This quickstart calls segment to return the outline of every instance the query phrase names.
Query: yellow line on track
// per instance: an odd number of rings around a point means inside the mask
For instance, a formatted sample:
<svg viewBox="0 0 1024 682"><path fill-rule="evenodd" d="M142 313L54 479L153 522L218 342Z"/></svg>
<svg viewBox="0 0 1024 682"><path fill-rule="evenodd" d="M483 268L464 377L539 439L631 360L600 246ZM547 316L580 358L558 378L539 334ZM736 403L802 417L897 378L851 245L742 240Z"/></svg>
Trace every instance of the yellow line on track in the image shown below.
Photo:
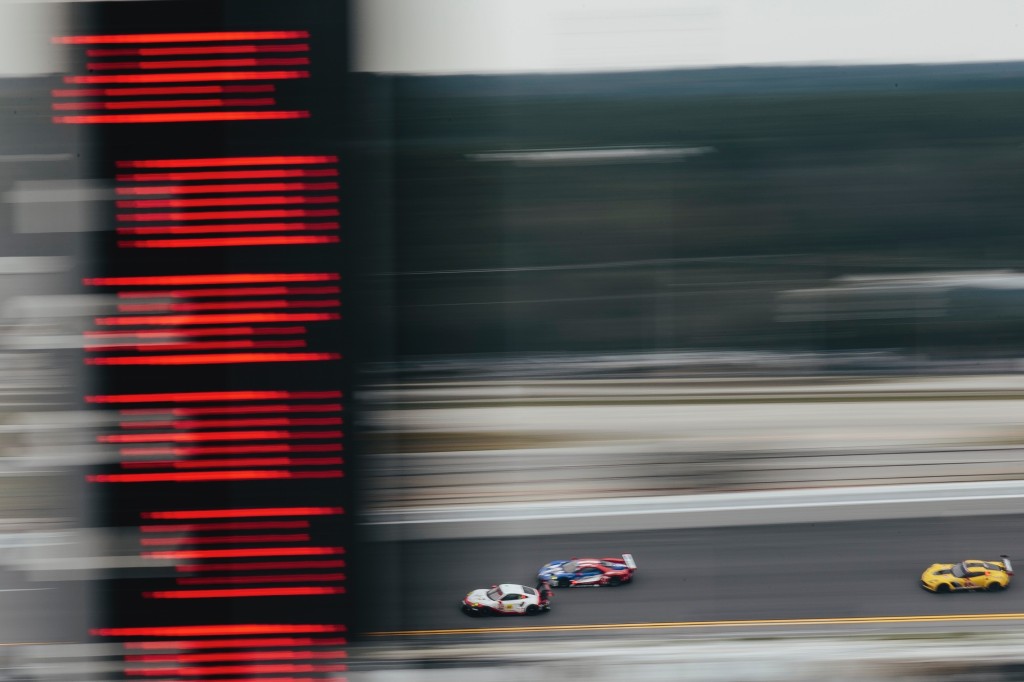
<svg viewBox="0 0 1024 682"><path fill-rule="evenodd" d="M465 634L522 633L541 632L611 630L628 629L633 630L687 628L741 627L821 625L945 622L993 621L1024 620L1024 613L998 613L994 614L978 614L903 616L780 619L760 620L691 621L673 622L623 623L568 625L469 628L371 632L365 634L378 637Z"/></svg>

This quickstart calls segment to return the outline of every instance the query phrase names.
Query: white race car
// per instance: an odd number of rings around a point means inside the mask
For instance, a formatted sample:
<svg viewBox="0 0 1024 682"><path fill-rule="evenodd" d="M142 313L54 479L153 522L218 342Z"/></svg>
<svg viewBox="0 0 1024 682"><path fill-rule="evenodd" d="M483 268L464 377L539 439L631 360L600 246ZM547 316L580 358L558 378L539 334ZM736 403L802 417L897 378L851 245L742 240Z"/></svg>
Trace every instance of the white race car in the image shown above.
<svg viewBox="0 0 1024 682"><path fill-rule="evenodd" d="M541 595L537 589L517 584L502 584L493 586L489 589L478 589L471 592L462 600L461 608L465 614L475 616L495 614L520 615L536 615L549 610L550 606L548 601L542 600Z"/></svg>

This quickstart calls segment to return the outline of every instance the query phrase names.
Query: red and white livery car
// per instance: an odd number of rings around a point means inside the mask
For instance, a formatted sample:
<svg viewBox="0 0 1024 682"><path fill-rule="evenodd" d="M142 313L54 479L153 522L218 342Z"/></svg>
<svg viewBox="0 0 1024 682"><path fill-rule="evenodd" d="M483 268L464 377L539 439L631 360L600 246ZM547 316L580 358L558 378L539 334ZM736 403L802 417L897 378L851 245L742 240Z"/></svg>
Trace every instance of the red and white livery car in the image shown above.
<svg viewBox="0 0 1024 682"><path fill-rule="evenodd" d="M499 584L487 589L478 589L471 592L462 600L461 608L465 614L474 616L487 615L535 615L549 610L550 606L548 602L542 599L540 592L534 588L517 584Z"/></svg>

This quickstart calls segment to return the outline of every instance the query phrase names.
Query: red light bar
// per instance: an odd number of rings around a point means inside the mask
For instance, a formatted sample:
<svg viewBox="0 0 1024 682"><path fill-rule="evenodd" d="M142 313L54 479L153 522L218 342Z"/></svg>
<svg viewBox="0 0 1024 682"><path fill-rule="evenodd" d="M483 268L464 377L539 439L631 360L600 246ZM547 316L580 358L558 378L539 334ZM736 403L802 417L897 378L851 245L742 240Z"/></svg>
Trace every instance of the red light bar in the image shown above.
<svg viewBox="0 0 1024 682"><path fill-rule="evenodd" d="M309 111L223 111L219 112L167 113L139 114L110 114L59 116L53 117L52 121L57 124L117 124L140 123L168 123L214 121L273 120L300 119L309 117Z"/></svg>
<svg viewBox="0 0 1024 682"><path fill-rule="evenodd" d="M323 587L303 586L301 587L246 588L235 588L200 590L178 590L147 592L143 593L144 597L158 599L231 598L252 597L291 596L335 594L345 593L345 587Z"/></svg>
<svg viewBox="0 0 1024 682"><path fill-rule="evenodd" d="M328 444L252 444L232 446L178 447L121 448L120 453L123 457L145 456L202 456L228 454L242 454L312 452L340 452L344 450L340 443Z"/></svg>
<svg viewBox="0 0 1024 682"><path fill-rule="evenodd" d="M190 564L177 564L174 569L179 572L205 572L228 571L234 572L241 571L267 570L308 569L345 568L345 561L338 559L322 560L277 561L269 562L253 562Z"/></svg>
<svg viewBox="0 0 1024 682"><path fill-rule="evenodd" d="M319 574L266 575L177 578L176 583L183 586L198 585L237 584L302 582L306 581L317 582L343 582L346 578L345 574L339 573L325 573Z"/></svg>
<svg viewBox="0 0 1024 682"><path fill-rule="evenodd" d="M143 512L140 516L145 519L160 520L186 520L260 517L324 516L345 514L343 508L339 507L272 507L266 508L195 510Z"/></svg>
<svg viewBox="0 0 1024 682"><path fill-rule="evenodd" d="M90 403L129 403L152 402L197 402L230 401L306 399L317 399L340 398L343 394L339 391L301 391L297 392L283 391L225 391L223 392L193 392L138 394L102 395L86 396L86 401Z"/></svg>
<svg viewBox="0 0 1024 682"><path fill-rule="evenodd" d="M174 428L180 429L229 428L260 426L309 426L338 425L344 423L341 417L294 418L290 417L271 417L261 418L172 421L168 420L141 422L124 422L120 424L121 428L132 429Z"/></svg>
<svg viewBox="0 0 1024 682"><path fill-rule="evenodd" d="M295 520L293 521L264 521L242 522L231 522L196 524L182 524L144 525L140 526L140 531L144 533L149 532L172 532L176 533L233 530L299 529L304 529L310 526L309 520Z"/></svg>
<svg viewBox="0 0 1024 682"><path fill-rule="evenodd" d="M251 406L235 406L200 408L162 408L139 410L126 409L119 412L124 416L144 414L167 414L179 417L226 414L269 413L294 412L340 412L343 408L340 403L296 405L279 404Z"/></svg>
<svg viewBox="0 0 1024 682"><path fill-rule="evenodd" d="M211 640L184 640L158 641L124 642L123 647L130 650L193 649L226 648L255 648L311 646L344 645L348 643L346 638L281 637L280 637L264 637L260 638L246 638Z"/></svg>
<svg viewBox="0 0 1024 682"><path fill-rule="evenodd" d="M288 57L284 58L240 58L218 59L168 60L121 62L87 62L87 70L91 72L106 70L153 70L176 69L197 69L237 67L297 66L308 65L310 61L308 57Z"/></svg>
<svg viewBox="0 0 1024 682"><path fill-rule="evenodd" d="M196 47L129 48L91 48L86 50L86 57L102 57L135 56L147 57L213 54L285 53L290 52L308 52L309 48L308 43L289 43L291 44L239 45L216 45Z"/></svg>
<svg viewBox="0 0 1024 682"><path fill-rule="evenodd" d="M282 440L305 439L342 439L342 431L304 431L262 430L260 431L225 431L190 433L175 432L140 434L127 434L101 435L97 437L98 442L106 443L186 442L220 441L241 440Z"/></svg>
<svg viewBox="0 0 1024 682"><path fill-rule="evenodd" d="M84 284L94 286L123 286L146 285L153 286L255 283L274 282L294 282L335 281L341 278L337 273L267 273L263 274L224 274L161 276L87 278L83 280Z"/></svg>
<svg viewBox="0 0 1024 682"><path fill-rule="evenodd" d="M208 225L162 226L128 227L116 227L117 234L136 235L181 234L216 234L239 233L315 231L330 231L339 229L339 222L320 222L316 223L294 222L274 222L272 223L256 223L225 225L212 224Z"/></svg>
<svg viewBox="0 0 1024 682"><path fill-rule="evenodd" d="M264 660L305 660L346 658L347 654L343 651L337 650L328 650L324 651L264 651L232 652L193 654L148 654L126 655L125 660L129 662L162 662L166 661L181 662L202 662Z"/></svg>
<svg viewBox="0 0 1024 682"><path fill-rule="evenodd" d="M264 467L318 466L337 465L343 464L343 459L336 457L304 458L270 457L272 458L252 458L213 460L193 460L187 461L163 460L132 462L126 462L121 465L127 469L154 468L192 469L237 467Z"/></svg>
<svg viewBox="0 0 1024 682"><path fill-rule="evenodd" d="M309 77L309 72L302 70L284 70L280 71L247 71L159 73L109 75L63 76L63 82L70 84L108 84L131 83L174 83L230 81L273 80L305 79Z"/></svg>
<svg viewBox="0 0 1024 682"><path fill-rule="evenodd" d="M314 556L337 555L344 553L343 547L331 547L318 546L314 547L276 547L225 549L162 550L141 553L144 558L165 559L198 559L287 556Z"/></svg>
<svg viewBox="0 0 1024 682"><path fill-rule="evenodd" d="M147 87L55 89L50 92L53 97L70 97L74 98L95 97L142 96L177 95L232 94L274 92L275 88L274 84L250 84L248 85L215 85L193 86L157 86Z"/></svg>
<svg viewBox="0 0 1024 682"><path fill-rule="evenodd" d="M175 355L133 356L118 356L98 358L86 358L85 365L200 365L287 362L313 362L338 360L342 355L335 353L225 353L221 354L192 354L179 356Z"/></svg>
<svg viewBox="0 0 1024 682"><path fill-rule="evenodd" d="M335 478L342 478L343 474L339 471L326 471L294 472L279 470L241 470L239 471L197 472L137 474L104 474L88 476L88 481L98 483L133 483L156 482L198 482L244 480L318 479Z"/></svg>
<svg viewBox="0 0 1024 682"><path fill-rule="evenodd" d="M250 157L226 157L179 159L147 160L128 160L116 161L116 167L121 168L193 168L239 166L266 165L310 164L336 163L339 159L333 155L321 156L272 156Z"/></svg>
<svg viewBox="0 0 1024 682"><path fill-rule="evenodd" d="M177 315L142 316L109 317L97 318L96 323L100 325L113 326L132 326L143 325L168 326L247 323L260 322L296 322L327 321L340 319L340 315L333 313L241 313L237 314Z"/></svg>
<svg viewBox="0 0 1024 682"><path fill-rule="evenodd" d="M336 299L311 299L303 300L267 299L258 300L192 303L172 303L118 304L118 312L151 312L158 311L189 312L215 310L274 309L339 307L341 302Z"/></svg>
<svg viewBox="0 0 1024 682"><path fill-rule="evenodd" d="M315 204L339 203L338 197L331 195L299 196L279 195L271 196L256 196L172 199L117 200L116 204L117 208L132 208L136 209L153 208L182 208L205 207L242 206L273 205Z"/></svg>
<svg viewBox="0 0 1024 682"><path fill-rule="evenodd" d="M263 170L201 171L192 171L161 173L136 173L120 174L115 177L118 182L170 182L193 181L261 179L335 177L339 174L338 169L330 168L319 168L317 169L285 169Z"/></svg>
<svg viewBox="0 0 1024 682"><path fill-rule="evenodd" d="M112 637L138 637L142 636L163 637L189 637L250 635L305 634L335 632L346 632L346 626L339 624L231 624L229 625L204 625L145 627L97 628L90 630L90 635Z"/></svg>
<svg viewBox="0 0 1024 682"><path fill-rule="evenodd" d="M252 664L237 666L208 666L169 668L125 669L126 674L132 675L161 676L169 674L184 676L205 676L209 675L244 674L331 672L345 670L345 665L327 665L289 664L272 665ZM225 679L218 677L219 682L268 682L268 678L262 677L247 677L243 679ZM289 682L319 682L310 678L304 678L300 680L294 680L290 678L278 678L277 682L285 680ZM270 682L274 682L274 678L270 678Z"/></svg>
<svg viewBox="0 0 1024 682"><path fill-rule="evenodd" d="M255 98L251 99L198 99L176 100L125 100L110 102L57 102L52 104L53 110L87 110L91 109L112 110L144 109L183 108L204 108L234 106L272 106L277 102L272 98Z"/></svg>
<svg viewBox="0 0 1024 682"><path fill-rule="evenodd" d="M53 38L53 42L60 44L85 45L147 43L209 42L220 41L273 40L308 38L309 32L304 31L245 31L134 34L92 35L62 36Z"/></svg>
<svg viewBox="0 0 1024 682"><path fill-rule="evenodd" d="M337 209L267 209L265 210L237 210L206 212L197 211L178 213L144 213L118 214L117 219L123 221L180 221L205 220L271 219L292 218L335 217L340 213Z"/></svg>
<svg viewBox="0 0 1024 682"><path fill-rule="evenodd" d="M283 245L303 245L337 243L341 240L335 236L269 236L263 237L206 238L200 239L154 240L137 240L119 241L118 246L122 248L192 248Z"/></svg>
<svg viewBox="0 0 1024 682"><path fill-rule="evenodd" d="M163 297L180 298L246 296L324 295L340 293L340 287L335 286L313 287L297 287L275 286L273 287L258 287L215 289L188 289L122 292L117 293L118 298L158 298ZM149 228L134 228L139 230Z"/></svg>
<svg viewBox="0 0 1024 682"><path fill-rule="evenodd" d="M150 537L141 539L142 546L168 546L188 544L244 544L290 542L309 542L310 536L306 533L292 533L290 534L257 535L208 536L196 537Z"/></svg>
<svg viewBox="0 0 1024 682"><path fill-rule="evenodd" d="M195 194L206 193L252 192L324 191L329 190L336 190L339 186L337 182L319 182L315 183L295 182L276 182L272 183L248 183L197 185L172 185L168 186L156 185L133 187L116 187L116 193L121 195Z"/></svg>
<svg viewBox="0 0 1024 682"><path fill-rule="evenodd" d="M302 348L307 346L306 341L298 340L266 341L232 340L226 341L192 342L141 344L122 343L95 345L85 345L86 352L104 352L126 350L133 350L138 352L216 350L235 349Z"/></svg>
<svg viewBox="0 0 1024 682"><path fill-rule="evenodd" d="M306 333L306 328L301 326L290 326L288 327L215 327L171 330L95 331L91 330L83 332L85 337L92 338L128 338L137 339L187 337L220 336L282 335L293 335Z"/></svg>

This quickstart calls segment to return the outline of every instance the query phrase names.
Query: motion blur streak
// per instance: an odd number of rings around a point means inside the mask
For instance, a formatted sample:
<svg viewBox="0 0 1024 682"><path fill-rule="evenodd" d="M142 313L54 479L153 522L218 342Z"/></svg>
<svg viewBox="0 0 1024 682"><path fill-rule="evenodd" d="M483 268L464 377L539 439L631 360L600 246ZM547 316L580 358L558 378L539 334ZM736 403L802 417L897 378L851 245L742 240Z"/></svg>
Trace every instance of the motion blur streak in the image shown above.
<svg viewBox="0 0 1024 682"><path fill-rule="evenodd" d="M290 556L335 555L345 553L342 547L282 547L278 548L219 549L215 550L176 550L144 552L143 557L158 559L193 559Z"/></svg>
<svg viewBox="0 0 1024 682"><path fill-rule="evenodd" d="M90 71L111 70L150 69L205 68L230 67L290 66L309 65L309 59L304 57L296 58L255 58L233 59L191 60L173 60L125 62L91 62L86 65Z"/></svg>
<svg viewBox="0 0 1024 682"><path fill-rule="evenodd" d="M298 587L239 588L196 590L173 590L148 592L144 593L145 598L162 599L191 599L214 598L255 597L270 597L308 595L341 594L345 593L345 587L324 587L302 586Z"/></svg>
<svg viewBox="0 0 1024 682"><path fill-rule="evenodd" d="M335 236L269 236L267 237L207 238L203 239L181 239L170 241L140 240L118 242L119 246L127 248L199 248L223 246L258 246L281 245L308 245L337 243L341 240Z"/></svg>
<svg viewBox="0 0 1024 682"><path fill-rule="evenodd" d="M308 44L301 43L289 44L212 45L197 47L134 48L87 49L86 55L90 57L136 56L168 56L214 54L237 54L308 51Z"/></svg>
<svg viewBox="0 0 1024 682"><path fill-rule="evenodd" d="M257 635L272 634L345 632L346 628L342 625L306 624L242 624L240 625L206 625L150 627L99 628L91 630L91 634L98 636L113 637L175 637Z"/></svg>
<svg viewBox="0 0 1024 682"><path fill-rule="evenodd" d="M507 633L612 630L631 630L693 628L740 628L770 626L799 626L898 623L1012 621L1024 620L1024 613L1008 613L1004 614L963 614L949 615L827 618L715 621L692 621L649 623L619 623L552 626L494 627L456 629L371 632L365 634L377 637Z"/></svg>
<svg viewBox="0 0 1024 682"><path fill-rule="evenodd" d="M339 275L332 273L268 273L264 274L228 274L137 277L115 277L85 278L84 283L88 285L99 286L137 286L229 284L250 283L289 282L334 281L340 279Z"/></svg>
<svg viewBox="0 0 1024 682"><path fill-rule="evenodd" d="M175 640L160 642L126 642L122 645L127 649L148 650L173 649L236 648L259 647L284 647L320 645L324 646L346 644L348 639L342 638L331 638L315 639L307 637L266 637L260 638L205 640Z"/></svg>
<svg viewBox="0 0 1024 682"><path fill-rule="evenodd" d="M94 474L87 477L90 482L105 483L185 482L238 481L271 480L289 480L331 478L340 478L344 476L340 470L332 471L312 471L296 472L288 470L238 470L234 471L170 473L124 474Z"/></svg>
<svg viewBox="0 0 1024 682"><path fill-rule="evenodd" d="M179 564L174 567L177 572L216 572L223 571L230 572L264 570L310 569L345 568L347 563L343 560L312 560L310 561L285 561L263 562L227 563Z"/></svg>
<svg viewBox="0 0 1024 682"><path fill-rule="evenodd" d="M116 162L117 168L175 168L245 166L260 165L315 164L332 163L338 162L338 157L331 155L321 156L269 156L206 158L143 160L134 161L126 160ZM193 179L182 174L174 176L168 175L138 176L138 179L156 179L163 180L172 177L183 179ZM314 171L297 171L301 172L316 172ZM227 174L219 177L229 177ZM232 174L239 171L231 171Z"/></svg>
<svg viewBox="0 0 1024 682"><path fill-rule="evenodd" d="M165 519L169 520L182 519L242 518L247 517L278 516L314 516L331 515L345 513L341 507L282 507L280 508L224 509L173 511L149 512L143 512L143 518L150 519Z"/></svg>
<svg viewBox="0 0 1024 682"><path fill-rule="evenodd" d="M219 121L274 120L307 118L309 114L304 111L229 111L225 112L177 113L131 114L115 114L60 116L53 117L53 122L60 124L129 124Z"/></svg>
<svg viewBox="0 0 1024 682"><path fill-rule="evenodd" d="M340 650L326 651L298 651L268 651L237 653L185 654L147 654L126 656L125 660L132 662L158 662L163 661L186 662L235 661L247 660L332 659L346 657L345 652Z"/></svg>
<svg viewBox="0 0 1024 682"><path fill-rule="evenodd" d="M129 43L206 42L223 40L232 41L251 40L255 39L264 40L275 40L301 38L310 37L307 31L233 31L227 32L156 33L144 34L98 35L62 36L53 38L54 42L62 44L87 45Z"/></svg>
<svg viewBox="0 0 1024 682"><path fill-rule="evenodd" d="M52 105L52 109L56 111L66 111L98 109L108 110L149 109L174 108L197 108L235 106L267 106L275 104L274 98L247 99L238 98L233 99L143 100L125 100L113 102L57 102Z"/></svg>
<svg viewBox="0 0 1024 682"><path fill-rule="evenodd" d="M194 392L142 394L104 395L87 396L86 401L92 403L132 403L155 402L187 402L234 401L297 399L320 399L341 397L341 393L337 391L313 391L309 392L277 391L224 391L222 392Z"/></svg>
<svg viewBox="0 0 1024 682"><path fill-rule="evenodd" d="M274 92L275 86L268 84L253 84L251 85L216 85L194 86L171 86L77 89L55 89L50 91L53 97L106 97L129 96L182 95L219 94L236 93L261 93Z"/></svg>

